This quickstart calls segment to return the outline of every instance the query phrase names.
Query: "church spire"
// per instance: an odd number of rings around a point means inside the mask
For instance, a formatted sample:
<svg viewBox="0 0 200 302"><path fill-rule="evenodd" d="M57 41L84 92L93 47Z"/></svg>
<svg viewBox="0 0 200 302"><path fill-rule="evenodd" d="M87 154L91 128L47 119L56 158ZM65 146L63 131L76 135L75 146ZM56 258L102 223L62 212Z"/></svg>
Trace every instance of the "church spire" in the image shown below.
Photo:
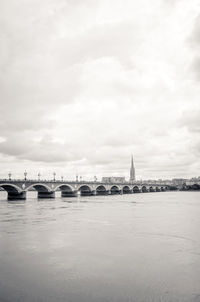
<svg viewBox="0 0 200 302"><path fill-rule="evenodd" d="M130 181L135 181L135 170L133 160L133 154L131 157L131 161L130 176Z"/></svg>

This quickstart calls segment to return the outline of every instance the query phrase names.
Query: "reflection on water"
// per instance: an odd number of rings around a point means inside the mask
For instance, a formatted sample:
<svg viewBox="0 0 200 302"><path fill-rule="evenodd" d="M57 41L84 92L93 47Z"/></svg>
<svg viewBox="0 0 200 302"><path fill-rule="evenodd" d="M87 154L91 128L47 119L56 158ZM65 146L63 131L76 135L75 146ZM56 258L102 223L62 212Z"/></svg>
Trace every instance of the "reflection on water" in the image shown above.
<svg viewBox="0 0 200 302"><path fill-rule="evenodd" d="M0 301L13 302L56 302L119 302L169 301L192 302L200 301L200 238L199 234L200 224L200 213L199 192L166 192L158 193L70 198L62 198L58 196L54 199L38 200L30 193L26 201L7 202L4 196L1 192L0 211Z"/></svg>

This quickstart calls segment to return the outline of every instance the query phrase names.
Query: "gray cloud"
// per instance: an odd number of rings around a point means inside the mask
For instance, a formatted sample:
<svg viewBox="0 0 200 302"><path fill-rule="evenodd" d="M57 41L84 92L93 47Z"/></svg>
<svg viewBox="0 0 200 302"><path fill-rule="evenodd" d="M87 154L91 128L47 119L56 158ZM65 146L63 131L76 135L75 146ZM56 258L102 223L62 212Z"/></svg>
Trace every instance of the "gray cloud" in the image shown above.
<svg viewBox="0 0 200 302"><path fill-rule="evenodd" d="M0 17L1 21L0 38L1 45L0 52L0 160L3 173L11 169L15 171L22 171L22 167L28 166L31 174L36 169L42 170L44 175L53 169L73 175L78 172L89 177L94 174L100 175L112 173L128 175L130 153L134 152L138 177L168 177L173 175L198 173L198 154L199 146L197 136L199 129L199 89L197 83L192 78L190 74L199 70L198 56L199 42L199 22L191 12L195 9L191 3L189 7L185 0L179 1L184 13L180 16L180 7L174 5L169 14L167 1L150 3L146 0L140 2L128 0L125 6L123 1L113 2L87 0L83 1L29 0L28 2L11 0L0 2ZM184 34L185 25L191 16L195 26L191 33L196 49L188 45L188 33ZM194 66L189 70L184 65L189 62L194 58Z"/></svg>
<svg viewBox="0 0 200 302"><path fill-rule="evenodd" d="M186 127L191 133L200 133L200 110L192 110L184 112L183 113L181 119L179 121L179 125L182 126Z"/></svg>
<svg viewBox="0 0 200 302"><path fill-rule="evenodd" d="M200 46L200 13L194 20L193 25L193 29L189 40L192 45L198 47Z"/></svg>
<svg viewBox="0 0 200 302"><path fill-rule="evenodd" d="M194 20L192 31L188 39L188 43L191 48L193 51L192 62L190 67L190 71L192 71L196 80L199 81L200 77L200 58L199 54L200 46L200 13Z"/></svg>

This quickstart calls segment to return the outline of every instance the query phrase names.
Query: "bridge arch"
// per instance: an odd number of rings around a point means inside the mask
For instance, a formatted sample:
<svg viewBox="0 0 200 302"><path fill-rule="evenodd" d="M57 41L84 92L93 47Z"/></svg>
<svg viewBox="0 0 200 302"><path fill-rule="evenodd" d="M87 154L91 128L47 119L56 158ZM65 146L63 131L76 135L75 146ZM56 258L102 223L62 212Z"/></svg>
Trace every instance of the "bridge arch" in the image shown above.
<svg viewBox="0 0 200 302"><path fill-rule="evenodd" d="M134 186L133 189L134 194L135 193L139 193L140 191L139 187L138 186Z"/></svg>
<svg viewBox="0 0 200 302"><path fill-rule="evenodd" d="M55 189L55 191L60 190L60 191L73 192L74 190L74 189L71 185L65 184L59 184Z"/></svg>
<svg viewBox="0 0 200 302"><path fill-rule="evenodd" d="M149 192L155 192L155 190L153 186L150 186L149 188Z"/></svg>
<svg viewBox="0 0 200 302"><path fill-rule="evenodd" d="M77 196L77 192L76 191L71 185L67 184L59 184L55 189L55 191L60 190L61 192L61 196L64 197L73 197Z"/></svg>
<svg viewBox="0 0 200 302"><path fill-rule="evenodd" d="M10 200L25 200L26 198L26 192L21 189L21 188L16 185L8 183L2 183L4 184L0 184L0 186L3 190L7 191L7 199Z"/></svg>
<svg viewBox="0 0 200 302"><path fill-rule="evenodd" d="M119 187L117 185L113 185L110 189L111 195L121 194L119 193L121 192Z"/></svg>
<svg viewBox="0 0 200 302"><path fill-rule="evenodd" d="M104 185L100 185L98 186L97 186L96 190L96 194L99 195L106 195L107 193L107 191Z"/></svg>
<svg viewBox="0 0 200 302"><path fill-rule="evenodd" d="M146 186L142 186L141 191L144 193L148 192L148 190Z"/></svg>
<svg viewBox="0 0 200 302"><path fill-rule="evenodd" d="M130 194L131 192L131 188L127 185L125 185L124 187L123 185L122 192L123 190L123 194Z"/></svg>
<svg viewBox="0 0 200 302"><path fill-rule="evenodd" d="M28 191L33 188L37 191L40 192L48 192L46 193L53 191L48 185L39 183L34 183L36 184L33 184L26 188L26 191Z"/></svg>
<svg viewBox="0 0 200 302"><path fill-rule="evenodd" d="M7 183L3 183L5 184L0 184L0 187L4 190L8 192L18 193L22 192L22 189L16 185Z"/></svg>
<svg viewBox="0 0 200 302"><path fill-rule="evenodd" d="M78 189L79 193L80 191L81 196L88 196L92 195L92 190L90 186L88 185L80 185Z"/></svg>

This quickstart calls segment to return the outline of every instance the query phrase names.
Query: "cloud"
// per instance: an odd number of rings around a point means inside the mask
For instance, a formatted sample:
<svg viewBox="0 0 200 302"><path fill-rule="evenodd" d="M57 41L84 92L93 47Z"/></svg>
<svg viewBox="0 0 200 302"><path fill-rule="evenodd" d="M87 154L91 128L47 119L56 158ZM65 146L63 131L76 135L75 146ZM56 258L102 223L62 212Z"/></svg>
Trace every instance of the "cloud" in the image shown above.
<svg viewBox="0 0 200 302"><path fill-rule="evenodd" d="M192 110L184 112L183 111L182 117L179 121L179 123L181 126L185 126L191 133L197 133L197 135L200 131L200 110Z"/></svg>
<svg viewBox="0 0 200 302"><path fill-rule="evenodd" d="M161 1L157 0L152 3L146 0L138 1L127 0L125 6L122 0L115 1L67 0L21 1L10 0L0 3L1 30L0 71L0 150L1 176L10 170L21 175L24 168L28 168L30 176L39 170L47 177L55 170L70 177L78 173L90 178L95 174L99 177L111 174L116 175L121 174L128 177L131 153L134 153L138 177L153 178L180 176L186 177L198 174L199 164L199 140L197 136L199 129L199 96L200 90L197 79L193 75L199 71L199 36L199 12L196 0L192 3L185 0L179 1L169 7L169 1Z"/></svg>

